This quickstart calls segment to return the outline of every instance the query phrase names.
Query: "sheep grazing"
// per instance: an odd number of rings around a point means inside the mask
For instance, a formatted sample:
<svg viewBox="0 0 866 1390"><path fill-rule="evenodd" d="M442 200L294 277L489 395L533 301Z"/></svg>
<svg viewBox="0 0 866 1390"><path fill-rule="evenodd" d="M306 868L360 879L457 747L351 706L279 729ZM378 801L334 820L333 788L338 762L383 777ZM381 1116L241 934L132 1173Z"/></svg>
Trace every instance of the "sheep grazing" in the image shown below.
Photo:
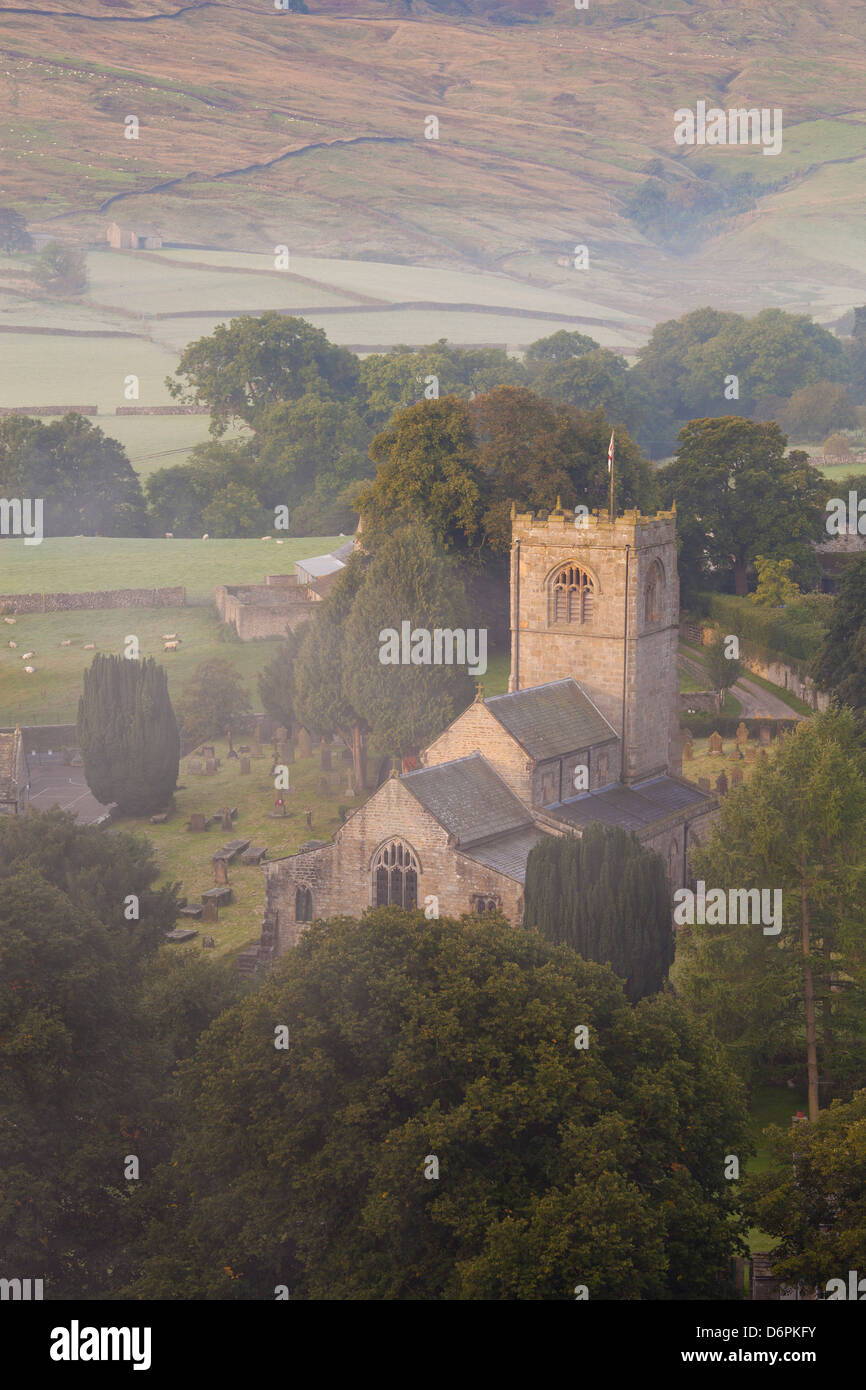
<svg viewBox="0 0 866 1390"><path fill-rule="evenodd" d="M265 535L261 537L262 542L263 541L268 541L272 540L270 535Z"/></svg>
<svg viewBox="0 0 866 1390"><path fill-rule="evenodd" d="M4 617L4 622L8 624L12 625L16 623L16 619L13 617Z"/></svg>
<svg viewBox="0 0 866 1390"><path fill-rule="evenodd" d="M202 537L203 542L204 541L208 539L209 539L209 533L205 533Z"/></svg>
<svg viewBox="0 0 866 1390"><path fill-rule="evenodd" d="M180 641L179 637L177 633L173 633L169 634L162 634L161 637L164 642L173 641Z"/></svg>
<svg viewBox="0 0 866 1390"><path fill-rule="evenodd" d="M95 650L95 643L86 643L83 648L85 650Z"/></svg>
<svg viewBox="0 0 866 1390"><path fill-rule="evenodd" d="M173 533L169 532L165 533L165 538L168 539L173 539Z"/></svg>
<svg viewBox="0 0 866 1390"><path fill-rule="evenodd" d="M9 648L16 649L18 644L14 640L10 640L8 644Z"/></svg>
<svg viewBox="0 0 866 1390"><path fill-rule="evenodd" d="M25 673L29 674L33 674L36 669L29 665L24 668Z"/></svg>
<svg viewBox="0 0 866 1390"><path fill-rule="evenodd" d="M164 642L164 651L170 651L177 650L179 646L179 642L177 641Z"/></svg>
<svg viewBox="0 0 866 1390"><path fill-rule="evenodd" d="M26 661L29 660L36 654L35 651L29 651L21 654L21 659Z"/></svg>
<svg viewBox="0 0 866 1390"><path fill-rule="evenodd" d="M71 639L65 639L60 641L60 647L71 647Z"/></svg>

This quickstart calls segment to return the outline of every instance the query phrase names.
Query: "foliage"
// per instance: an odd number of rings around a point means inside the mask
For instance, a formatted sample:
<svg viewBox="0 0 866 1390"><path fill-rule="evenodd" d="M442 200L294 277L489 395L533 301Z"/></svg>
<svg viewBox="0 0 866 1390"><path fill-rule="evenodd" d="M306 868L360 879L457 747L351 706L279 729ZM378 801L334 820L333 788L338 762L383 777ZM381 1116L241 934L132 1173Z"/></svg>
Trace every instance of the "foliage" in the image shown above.
<svg viewBox="0 0 866 1390"><path fill-rule="evenodd" d="M823 604L814 604L813 599L825 599L831 612L834 599L821 595L801 595L782 609L752 602L753 596L742 597L726 594L709 594L708 599L709 612L724 632L738 635L743 655L769 661L784 662L802 670L819 649L824 636L828 615Z"/></svg>
<svg viewBox="0 0 866 1390"><path fill-rule="evenodd" d="M659 482L665 501L677 500L681 571L688 587L699 587L711 568L732 578L737 595L747 593L749 568L758 554L773 559L792 559L799 579L814 583L819 568L811 543L825 535L827 484L802 451L785 452L787 440L774 423L758 423L734 416L708 419L694 419L680 431L676 460L659 471Z"/></svg>
<svg viewBox="0 0 866 1390"><path fill-rule="evenodd" d="M429 1300L470 1299L568 1301L582 1283L593 1300L726 1296L728 1259L742 1244L734 1184L723 1181L724 1155L746 1141L742 1094L677 1000L666 996L630 1007L611 973L490 914L458 921L390 908L313 925L260 989L215 1022L183 1069L179 1101L184 1133L154 1186L144 1266L131 1291L141 1298L263 1299L285 1284L292 1299ZM275 1048L275 1026L290 1029L288 1049ZM589 1047L575 1049L575 1026L588 1028Z"/></svg>
<svg viewBox="0 0 866 1390"><path fill-rule="evenodd" d="M759 555L754 558L758 579L756 590L750 597L752 602L760 605L783 608L800 597L800 590L790 577L794 562L790 559L772 560Z"/></svg>
<svg viewBox="0 0 866 1390"><path fill-rule="evenodd" d="M1 207L0 212L0 249L7 254L31 250L32 240L27 229L27 223L25 218L11 207Z"/></svg>
<svg viewBox="0 0 866 1390"><path fill-rule="evenodd" d="M138 536L145 532L145 509L140 484L122 446L81 415L70 413L48 424L25 416L0 418L0 496L42 498L44 506L43 526L45 535L99 535Z"/></svg>
<svg viewBox="0 0 866 1390"><path fill-rule="evenodd" d="M566 944L585 959L608 965L624 980L626 995L633 1001L658 992L664 985L674 954L668 881L661 856L643 847L634 834L593 823L578 837L543 837L530 852L526 868L525 923L554 944Z"/></svg>
<svg viewBox="0 0 866 1390"><path fill-rule="evenodd" d="M86 252L58 241L51 241L41 251L34 261L34 276L51 293L63 295L77 295L83 293L87 286Z"/></svg>
<svg viewBox="0 0 866 1390"><path fill-rule="evenodd" d="M443 339L418 350L401 345L382 353L369 354L360 364L361 383L365 396L365 411L368 422L377 430L387 425L393 415L424 399L433 399L427 392L435 390L436 396L455 395L466 397L503 385L520 385L525 383L528 374L522 364L500 349L492 348L469 349L450 345ZM435 387L430 379L436 377Z"/></svg>
<svg viewBox="0 0 866 1390"><path fill-rule="evenodd" d="M811 673L818 684L833 695L838 702L854 709L861 719L866 708L866 555L857 555L849 559L844 566L835 597L831 619L819 651L815 653Z"/></svg>
<svg viewBox="0 0 866 1390"><path fill-rule="evenodd" d="M237 720L250 710L250 701L239 673L229 662L216 658L198 665L183 690L180 703L181 733L195 743L224 734L226 730L236 725Z"/></svg>
<svg viewBox="0 0 866 1390"><path fill-rule="evenodd" d="M85 676L78 710L77 733L87 784L96 799L105 804L115 802L122 813L135 816L163 810L176 787L179 764L179 738L176 718L169 697L165 669L149 658L142 660L97 654Z"/></svg>
<svg viewBox="0 0 866 1390"><path fill-rule="evenodd" d="M296 719L294 703L294 679L299 637L288 628L286 636L258 676L257 686L263 709L281 726L290 731Z"/></svg>
<svg viewBox="0 0 866 1390"><path fill-rule="evenodd" d="M711 688L716 692L721 705L725 692L734 686L742 673L742 666L740 660L727 655L726 635L719 630L713 643L705 649L705 664Z"/></svg>

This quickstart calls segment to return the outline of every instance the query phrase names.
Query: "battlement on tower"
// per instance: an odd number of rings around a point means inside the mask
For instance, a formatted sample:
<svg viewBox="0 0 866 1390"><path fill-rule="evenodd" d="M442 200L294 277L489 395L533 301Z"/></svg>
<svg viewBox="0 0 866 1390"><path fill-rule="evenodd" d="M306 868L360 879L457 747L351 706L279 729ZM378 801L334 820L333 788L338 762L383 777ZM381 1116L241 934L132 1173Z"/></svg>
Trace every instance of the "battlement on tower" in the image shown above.
<svg viewBox="0 0 866 1390"><path fill-rule="evenodd" d="M670 510L647 515L634 508L618 514L611 523L607 511L599 510L580 516L559 507L549 512L520 512L512 505L512 541L534 541L540 544L573 547L591 545L644 547L675 542L676 532L676 505Z"/></svg>

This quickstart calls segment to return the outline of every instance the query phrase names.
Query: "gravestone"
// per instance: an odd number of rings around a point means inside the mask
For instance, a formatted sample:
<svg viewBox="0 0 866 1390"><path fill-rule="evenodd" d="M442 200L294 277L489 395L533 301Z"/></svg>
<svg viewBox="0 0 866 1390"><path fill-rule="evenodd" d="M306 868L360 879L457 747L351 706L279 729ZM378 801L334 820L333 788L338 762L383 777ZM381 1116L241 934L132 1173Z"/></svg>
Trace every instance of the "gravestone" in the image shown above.
<svg viewBox="0 0 866 1390"><path fill-rule="evenodd" d="M218 902L213 899L208 899L203 904L203 908L201 917L201 921L214 922L218 921Z"/></svg>
<svg viewBox="0 0 866 1390"><path fill-rule="evenodd" d="M737 743L742 745L748 742L749 738L749 732L747 727L742 721L737 725L736 736Z"/></svg>
<svg viewBox="0 0 866 1390"><path fill-rule="evenodd" d="M260 727L257 722L253 728L251 747L251 752L253 757L257 757L261 756L261 740Z"/></svg>
<svg viewBox="0 0 866 1390"><path fill-rule="evenodd" d="M717 732L713 732L709 738L708 749L709 754L714 756L721 755L723 751L723 743L721 735Z"/></svg>
<svg viewBox="0 0 866 1390"><path fill-rule="evenodd" d="M741 785L743 782L743 770L738 766L732 770L731 777L731 786L734 787Z"/></svg>
<svg viewBox="0 0 866 1390"><path fill-rule="evenodd" d="M308 828L311 828L312 818L312 811L308 808L305 812L306 824Z"/></svg>
<svg viewBox="0 0 866 1390"><path fill-rule="evenodd" d="M699 777L698 784L701 789L706 792L710 792L710 782L708 777Z"/></svg>
<svg viewBox="0 0 866 1390"><path fill-rule="evenodd" d="M206 829L206 816L202 813L192 813L190 819L188 830L196 832L204 832Z"/></svg>
<svg viewBox="0 0 866 1390"><path fill-rule="evenodd" d="M762 761L766 761L768 757L766 748L763 747L758 750L758 759Z"/></svg>
<svg viewBox="0 0 866 1390"><path fill-rule="evenodd" d="M725 773L721 772L716 781L716 791L718 794L723 796L727 794L729 787L728 781Z"/></svg>
<svg viewBox="0 0 866 1390"><path fill-rule="evenodd" d="M207 757L205 764L205 774L210 775L214 775L217 770L217 760L212 757Z"/></svg>
<svg viewBox="0 0 866 1390"><path fill-rule="evenodd" d="M747 746L745 750L745 759L746 763L752 764L756 761L757 755L756 749L752 746Z"/></svg>
<svg viewBox="0 0 866 1390"><path fill-rule="evenodd" d="M150 823L155 824L163 824L167 822L168 818L168 812L164 812L162 813L158 813L150 817Z"/></svg>
<svg viewBox="0 0 866 1390"><path fill-rule="evenodd" d="M198 750L200 754L206 758L208 757L213 758L215 755L215 745L204 745Z"/></svg>
<svg viewBox="0 0 866 1390"><path fill-rule="evenodd" d="M739 744L735 743L734 744L728 756L730 760L737 762L741 761L743 757L743 753Z"/></svg>
<svg viewBox="0 0 866 1390"><path fill-rule="evenodd" d="M225 809L222 814L221 830L229 832L233 829L233 825L231 813L229 809Z"/></svg>
<svg viewBox="0 0 866 1390"><path fill-rule="evenodd" d="M187 769L190 774L201 775L204 771L204 765L201 759L188 759Z"/></svg>
<svg viewBox="0 0 866 1390"><path fill-rule="evenodd" d="M759 730L759 741L761 745L765 746L770 744L771 740L771 730L769 724L761 724Z"/></svg>
<svg viewBox="0 0 866 1390"><path fill-rule="evenodd" d="M214 880L215 884L220 885L228 884L228 864L227 859L216 857L213 859L214 875Z"/></svg>
<svg viewBox="0 0 866 1390"><path fill-rule="evenodd" d="M202 947L205 949L215 949L215 939L210 935L204 935L202 939Z"/></svg>
<svg viewBox="0 0 866 1390"><path fill-rule="evenodd" d="M341 753L341 758L344 763L353 764L353 754L351 750L344 748Z"/></svg>
<svg viewBox="0 0 866 1390"><path fill-rule="evenodd" d="M289 741L289 734L285 726L279 726L276 730L274 736L274 741L279 744L283 744Z"/></svg>
<svg viewBox="0 0 866 1390"><path fill-rule="evenodd" d="M330 772L332 767L331 750L330 746L323 740L320 746L320 759L322 771Z"/></svg>
<svg viewBox="0 0 866 1390"><path fill-rule="evenodd" d="M325 777L320 777L318 787L319 795L329 795L331 788L329 778Z"/></svg>
<svg viewBox="0 0 866 1390"><path fill-rule="evenodd" d="M298 755L301 759L311 757L312 747L310 736L307 730L302 727L299 732L297 741Z"/></svg>
<svg viewBox="0 0 866 1390"><path fill-rule="evenodd" d="M693 745L690 738L685 741L683 748L683 759L686 761L691 761L694 757Z"/></svg>
<svg viewBox="0 0 866 1390"><path fill-rule="evenodd" d="M242 757L240 761L240 775L248 775L251 771L251 762L249 757Z"/></svg>
<svg viewBox="0 0 866 1390"><path fill-rule="evenodd" d="M346 786L343 790L343 795L348 798L355 798L355 791L354 782L351 774L348 778Z"/></svg>
<svg viewBox="0 0 866 1390"><path fill-rule="evenodd" d="M237 753L241 755L248 755L250 752L250 745L238 745Z"/></svg>

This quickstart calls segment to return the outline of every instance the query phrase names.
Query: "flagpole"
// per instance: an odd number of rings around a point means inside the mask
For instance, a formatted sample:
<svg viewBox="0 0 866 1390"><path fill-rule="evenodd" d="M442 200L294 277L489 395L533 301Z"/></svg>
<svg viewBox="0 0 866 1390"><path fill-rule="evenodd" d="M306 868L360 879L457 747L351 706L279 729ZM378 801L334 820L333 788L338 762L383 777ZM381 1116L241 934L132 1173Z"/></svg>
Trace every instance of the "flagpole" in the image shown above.
<svg viewBox="0 0 866 1390"><path fill-rule="evenodd" d="M614 522L614 433L612 432L609 448L608 457L608 465L610 478L609 491L609 521L612 526Z"/></svg>

